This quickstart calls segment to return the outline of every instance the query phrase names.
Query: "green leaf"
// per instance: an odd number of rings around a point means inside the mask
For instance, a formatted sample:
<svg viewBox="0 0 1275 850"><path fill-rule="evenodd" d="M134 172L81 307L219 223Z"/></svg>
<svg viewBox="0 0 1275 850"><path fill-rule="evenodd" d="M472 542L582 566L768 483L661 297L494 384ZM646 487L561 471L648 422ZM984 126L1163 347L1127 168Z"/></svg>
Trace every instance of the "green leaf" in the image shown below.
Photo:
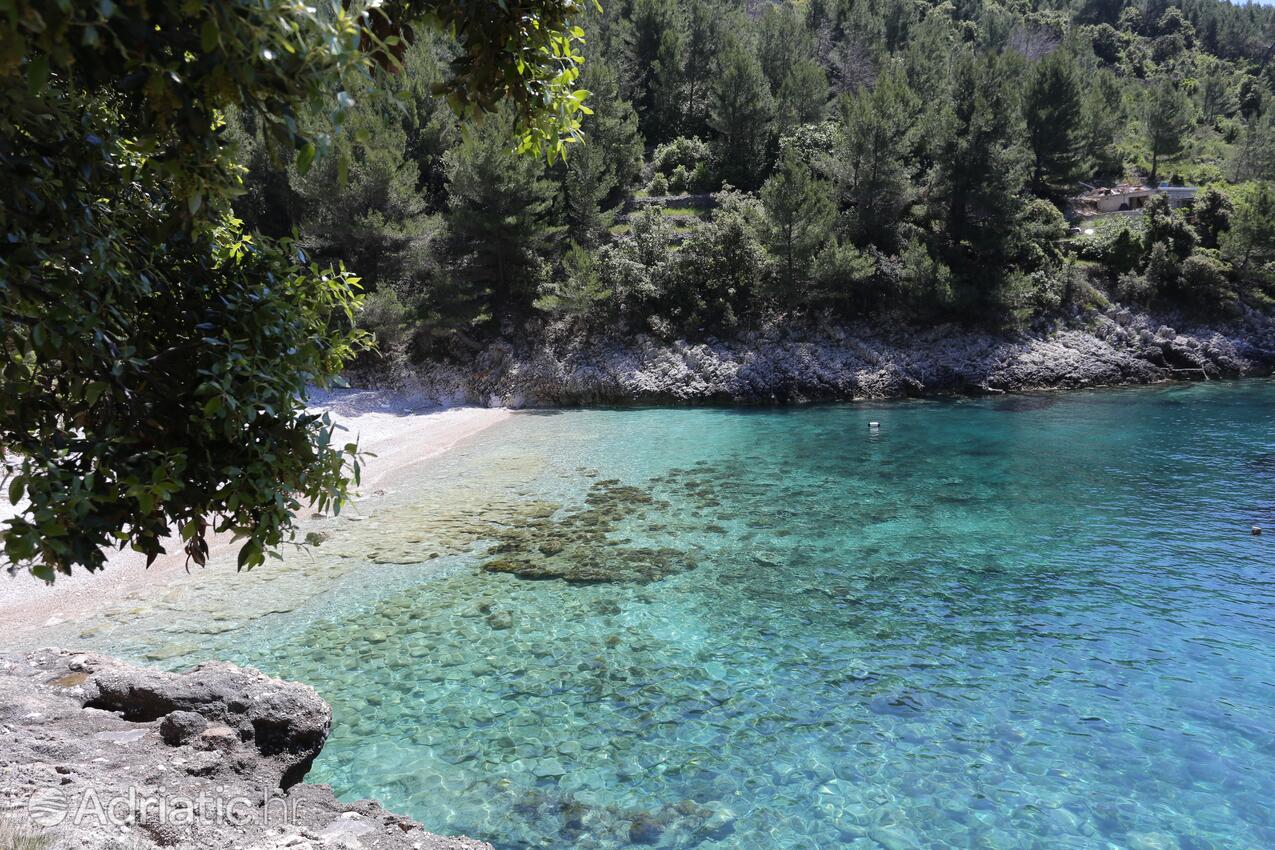
<svg viewBox="0 0 1275 850"><path fill-rule="evenodd" d="M41 54L30 60L27 71L27 78L28 90L31 95L37 95L43 91L48 81L50 74L49 58L45 55Z"/></svg>
<svg viewBox="0 0 1275 850"><path fill-rule="evenodd" d="M9 500L11 504L16 505L22 497L25 486L25 479L21 476L15 476L10 483L8 493Z"/></svg>
<svg viewBox="0 0 1275 850"><path fill-rule="evenodd" d="M296 162L296 168L300 174L305 175L309 170L314 161L317 156L317 148L313 142L309 142L299 151Z"/></svg>
<svg viewBox="0 0 1275 850"><path fill-rule="evenodd" d="M220 31L215 20L211 18L206 20L201 28L201 48L206 53L210 53L216 50L220 43Z"/></svg>

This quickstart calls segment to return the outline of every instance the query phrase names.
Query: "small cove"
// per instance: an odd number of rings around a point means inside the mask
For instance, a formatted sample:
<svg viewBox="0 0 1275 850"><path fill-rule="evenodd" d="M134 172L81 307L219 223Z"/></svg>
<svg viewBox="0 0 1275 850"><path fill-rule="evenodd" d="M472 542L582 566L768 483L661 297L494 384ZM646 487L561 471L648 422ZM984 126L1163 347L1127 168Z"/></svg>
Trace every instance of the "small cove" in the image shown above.
<svg viewBox="0 0 1275 850"><path fill-rule="evenodd" d="M85 646L174 667L217 656L313 684L335 708L335 730L311 776L349 799L372 797L442 833L469 833L505 850L539 847L930 848L1197 850L1274 846L1275 710L1274 540L1248 535L1250 525L1275 526L1275 382L1247 381L1033 397L772 409L593 410L521 415L404 474L394 489L320 525L329 539L244 576L215 571L42 636L44 642ZM584 583L518 576L546 568Z"/></svg>

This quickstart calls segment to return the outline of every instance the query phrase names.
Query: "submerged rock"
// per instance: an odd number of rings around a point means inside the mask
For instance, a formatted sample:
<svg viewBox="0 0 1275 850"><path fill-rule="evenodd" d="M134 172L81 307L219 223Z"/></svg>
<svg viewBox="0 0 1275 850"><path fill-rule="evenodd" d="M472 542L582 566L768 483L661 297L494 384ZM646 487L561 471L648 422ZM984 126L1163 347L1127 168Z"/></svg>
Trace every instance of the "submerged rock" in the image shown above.
<svg viewBox="0 0 1275 850"><path fill-rule="evenodd" d="M614 535L622 529L643 528L650 533L649 512L666 507L646 490L614 479L593 482L581 508L540 516L496 532L496 542L491 551L494 556L481 566L486 572L511 574L528 579L559 579L574 583L651 582L692 568L694 564L686 554L670 547L653 548L633 545L630 537L615 539Z"/></svg>

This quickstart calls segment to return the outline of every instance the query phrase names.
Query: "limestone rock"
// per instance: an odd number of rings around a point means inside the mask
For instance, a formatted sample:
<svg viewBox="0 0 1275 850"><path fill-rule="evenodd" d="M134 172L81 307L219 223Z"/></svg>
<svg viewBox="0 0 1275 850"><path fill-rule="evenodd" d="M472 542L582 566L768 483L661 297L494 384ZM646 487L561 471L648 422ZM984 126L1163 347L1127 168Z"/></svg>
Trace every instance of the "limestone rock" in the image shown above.
<svg viewBox="0 0 1275 850"><path fill-rule="evenodd" d="M187 673L169 673L142 668L101 655L44 650L24 655L0 653L0 810L12 835L47 850L157 850L224 850L341 847L369 850L493 850L474 839L431 836L418 823L388 812L375 802L340 803L328 786L312 786L299 781L325 740L332 719L329 707L311 688L224 663L204 664ZM197 804L202 817L179 816ZM111 814L96 817L94 805Z"/></svg>
<svg viewBox="0 0 1275 850"><path fill-rule="evenodd" d="M662 403L748 402L762 403L902 397L951 393L977 394L1147 383L1171 380L1270 374L1275 367L1275 317L1251 310L1221 326L1197 326L1175 315L1155 316L1116 306L1022 333L995 334L953 326L884 329L873 325L776 325L731 341L664 342L640 335L583 342L566 333L550 342L492 343L469 362L426 363L413 377L413 391L445 402L537 407L625 402Z"/></svg>

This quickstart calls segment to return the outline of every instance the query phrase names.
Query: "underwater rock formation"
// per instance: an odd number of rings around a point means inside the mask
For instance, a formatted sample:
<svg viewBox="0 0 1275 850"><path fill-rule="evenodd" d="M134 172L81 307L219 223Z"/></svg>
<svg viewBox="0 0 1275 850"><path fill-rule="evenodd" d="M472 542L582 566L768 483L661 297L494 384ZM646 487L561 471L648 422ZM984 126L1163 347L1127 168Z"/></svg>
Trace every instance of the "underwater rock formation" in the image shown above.
<svg viewBox="0 0 1275 850"><path fill-rule="evenodd" d="M653 509L665 508L668 504L657 500L646 490L612 479L593 482L583 507L556 515L542 516L498 532L490 552L494 557L484 563L482 569L495 573L508 573L531 579L560 579L576 583L622 582L646 583L691 569L694 565L688 555L677 548L643 546L612 539L613 535L641 520Z"/></svg>

